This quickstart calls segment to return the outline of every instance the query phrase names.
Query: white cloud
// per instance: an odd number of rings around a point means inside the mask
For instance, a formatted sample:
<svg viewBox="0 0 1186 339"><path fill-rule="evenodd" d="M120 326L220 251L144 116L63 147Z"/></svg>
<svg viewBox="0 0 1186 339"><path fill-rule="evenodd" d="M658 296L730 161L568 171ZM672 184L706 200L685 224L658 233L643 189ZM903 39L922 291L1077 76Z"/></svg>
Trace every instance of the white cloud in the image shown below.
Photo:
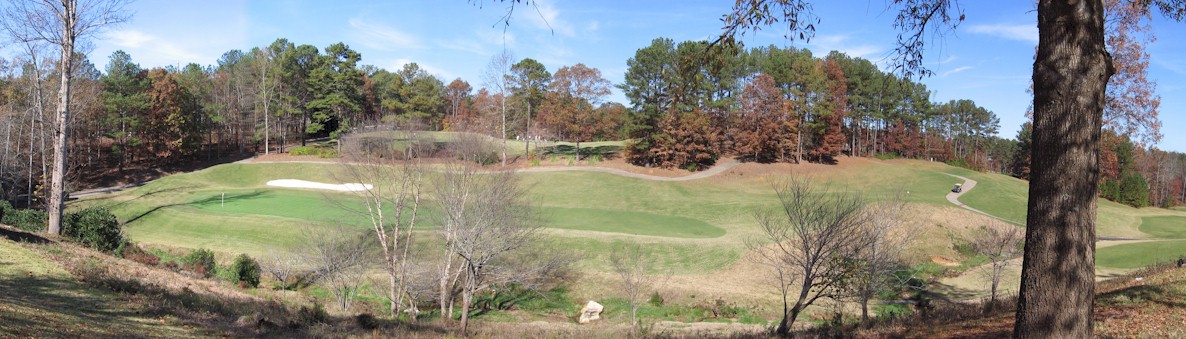
<svg viewBox="0 0 1186 339"><path fill-rule="evenodd" d="M819 35L812 39L809 45L821 57L834 50L847 54L850 57L859 57L867 59L872 59L868 56L884 52L882 48L871 44L856 43L852 43L849 35Z"/></svg>
<svg viewBox="0 0 1186 339"><path fill-rule="evenodd" d="M156 39L155 38L137 30L120 30L116 31L112 31L107 34L107 37L114 45L126 48L138 48L142 46L146 43Z"/></svg>
<svg viewBox="0 0 1186 339"><path fill-rule="evenodd" d="M944 72L939 76L941 77L946 77L950 75L973 69L975 67L969 66L961 66L963 67L958 67L954 69Z"/></svg>
<svg viewBox="0 0 1186 339"><path fill-rule="evenodd" d="M468 39L461 38L449 41L438 41L437 44L439 47L479 55L487 55L491 54L481 43Z"/></svg>
<svg viewBox="0 0 1186 339"><path fill-rule="evenodd" d="M475 34L487 44L513 49L516 44L516 38L514 34L508 31L496 30L480 30Z"/></svg>
<svg viewBox="0 0 1186 339"><path fill-rule="evenodd" d="M539 61L547 65L552 65L557 69L562 66L570 65L572 63L571 58L574 54L572 49L564 46L554 44L540 45L534 50L538 55L534 57Z"/></svg>
<svg viewBox="0 0 1186 339"><path fill-rule="evenodd" d="M1038 30L1036 25L1030 24L1015 25L1001 24L992 24L990 25L974 25L968 29L973 33L994 36L1001 38L1020 41L1038 43Z"/></svg>
<svg viewBox="0 0 1186 339"><path fill-rule="evenodd" d="M528 11L526 14L529 21L538 28L553 31L564 36L570 37L575 36L575 31L570 23L561 18L559 12L554 6L552 1L542 0L544 1L536 1L534 6L524 6Z"/></svg>
<svg viewBox="0 0 1186 339"><path fill-rule="evenodd" d="M387 50L403 49L410 48L417 49L425 47L415 37L399 30L385 25L369 23L357 18L353 18L348 21L349 25L363 34L362 44L374 49Z"/></svg>
<svg viewBox="0 0 1186 339"><path fill-rule="evenodd" d="M146 68L171 65L183 65L193 62L200 63L204 60L214 61L218 55L203 55L203 53L193 51L192 49L201 49L201 46L186 48L187 42L174 39L163 39L157 36L136 30L118 30L107 33L104 38L118 49L122 49L132 57L133 61Z"/></svg>
<svg viewBox="0 0 1186 339"><path fill-rule="evenodd" d="M600 28L600 23L597 21L592 21L586 26L586 30L590 32L594 32L599 30Z"/></svg>

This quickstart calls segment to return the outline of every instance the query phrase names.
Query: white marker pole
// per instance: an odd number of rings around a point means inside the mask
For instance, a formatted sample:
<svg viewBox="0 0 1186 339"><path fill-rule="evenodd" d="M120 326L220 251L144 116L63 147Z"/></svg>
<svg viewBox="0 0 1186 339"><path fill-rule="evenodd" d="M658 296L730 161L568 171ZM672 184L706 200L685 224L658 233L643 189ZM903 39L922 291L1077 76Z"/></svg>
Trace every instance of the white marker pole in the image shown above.
<svg viewBox="0 0 1186 339"><path fill-rule="evenodd" d="M225 207L225 193L224 191L221 195L220 207Z"/></svg>

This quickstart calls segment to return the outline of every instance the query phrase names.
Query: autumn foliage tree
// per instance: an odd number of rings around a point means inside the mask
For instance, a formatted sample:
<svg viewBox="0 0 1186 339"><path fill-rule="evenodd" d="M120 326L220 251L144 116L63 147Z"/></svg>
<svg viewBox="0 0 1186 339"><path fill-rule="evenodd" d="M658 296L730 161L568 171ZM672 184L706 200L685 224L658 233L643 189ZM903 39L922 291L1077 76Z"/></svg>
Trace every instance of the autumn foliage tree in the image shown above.
<svg viewBox="0 0 1186 339"><path fill-rule="evenodd" d="M1158 109L1160 105L1160 96L1156 91L1156 82L1148 80L1148 70L1150 59L1145 47L1156 41L1149 24L1151 17L1151 8L1145 3L1137 1L1117 0L1103 0L1105 20L1105 43L1115 69L1114 73L1108 80L1104 104L1103 123L1104 127L1132 137L1135 141L1150 144L1160 141L1161 137Z"/></svg>
<svg viewBox="0 0 1186 339"><path fill-rule="evenodd" d="M541 109L541 118L552 131L560 135L563 139L576 143L576 158L580 159L580 142L591 141L599 129L597 125L602 123L595 111L596 105L600 104L605 97L611 93L610 89L611 83L602 77L599 70L580 63L575 65L562 67L552 76L546 104Z"/></svg>
<svg viewBox="0 0 1186 339"><path fill-rule="evenodd" d="M732 152L741 158L759 162L769 162L783 160L792 155L795 148L793 137L798 121L789 114L789 101L784 97L771 76L764 74L760 74L745 86L739 97L740 108L728 129Z"/></svg>
<svg viewBox="0 0 1186 339"><path fill-rule="evenodd" d="M152 70L147 74L151 85L147 92L150 104L147 109L146 120L143 133L150 151L157 156L166 157L173 155L187 155L197 150L200 145L202 138L200 125L202 121L196 101L191 94L178 84L174 74L170 73L163 69L158 68Z"/></svg>

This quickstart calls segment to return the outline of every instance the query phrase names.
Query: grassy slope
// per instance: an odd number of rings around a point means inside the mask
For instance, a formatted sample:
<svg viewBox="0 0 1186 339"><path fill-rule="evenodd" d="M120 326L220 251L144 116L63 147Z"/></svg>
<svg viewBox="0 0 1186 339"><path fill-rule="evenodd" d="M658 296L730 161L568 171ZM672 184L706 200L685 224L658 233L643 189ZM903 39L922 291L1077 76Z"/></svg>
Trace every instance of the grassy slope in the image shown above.
<svg viewBox="0 0 1186 339"><path fill-rule="evenodd" d="M1172 239L1186 239L1186 217L1180 216L1151 216L1143 218L1139 229L1143 232L1157 238Z"/></svg>
<svg viewBox="0 0 1186 339"><path fill-rule="evenodd" d="M688 274L708 273L731 265L746 251L744 242L757 234L752 213L775 206L769 183L790 173L800 173L838 189L859 190L871 199L883 199L898 192L917 205L950 208L943 196L958 179L946 174L954 174L977 180L979 185L961 198L965 204L1012 221L1024 221L1027 182L1003 175L979 173L934 162L903 160L842 159L846 165L807 170L817 165L774 167L782 170L749 176L723 174L712 178L683 182L657 182L591 172L528 173L527 182L533 185L534 199L541 205L555 244L583 258L582 267L603 269L604 249L618 242L642 243L670 256L663 268ZM301 227L344 223L366 228L366 218L343 211L340 205L353 199L344 194L264 187L267 180L286 178L339 183L333 164L226 164L190 174L167 177L134 191L79 203L111 205L122 220L132 220L126 229L133 239L176 247L205 247L229 253L265 254L270 248L296 245L301 238ZM1147 232L1171 232L1174 226L1169 222L1142 226L1142 218L1157 216L1186 216L1179 211L1150 208L1134 209L1101 199L1099 206L1098 234L1103 237L1147 238ZM1133 252L1156 252L1158 248L1135 245L1099 251L1100 266L1117 268L1140 267L1153 257ZM922 225L931 245L917 247L944 256L962 235L946 227L965 228L978 226L940 224ZM229 199L224 206L220 198L224 191Z"/></svg>
<svg viewBox="0 0 1186 339"><path fill-rule="evenodd" d="M189 337L201 334L192 328L169 325L167 321L142 314L138 307L112 292L88 287L77 281L57 264L43 258L40 254L25 248L4 237L0 237L0 337Z"/></svg>

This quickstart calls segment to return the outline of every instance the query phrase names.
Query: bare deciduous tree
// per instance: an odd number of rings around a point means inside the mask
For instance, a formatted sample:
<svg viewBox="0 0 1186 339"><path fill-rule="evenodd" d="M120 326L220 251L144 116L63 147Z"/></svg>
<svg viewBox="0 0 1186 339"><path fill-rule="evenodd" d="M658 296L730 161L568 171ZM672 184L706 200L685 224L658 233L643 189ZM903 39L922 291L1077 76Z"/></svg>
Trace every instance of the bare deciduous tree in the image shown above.
<svg viewBox="0 0 1186 339"><path fill-rule="evenodd" d="M371 187L357 192L364 208L359 212L367 216L383 254L384 271L389 275L389 287L386 293L391 302L390 311L392 317L396 317L405 303L413 310L411 320L415 321L415 299L405 302L408 271L408 254L411 247L421 205L421 190L424 179L416 145L420 144L414 130L400 132L407 137L408 145L402 157L372 154L363 150L355 138L343 141L352 144L347 154L350 161L344 163L343 173L348 180Z"/></svg>
<svg viewBox="0 0 1186 339"><path fill-rule="evenodd" d="M261 258L261 269L278 282L280 289L285 290L299 287L308 277L308 272L301 269L301 257L291 251L273 248L269 250L268 254Z"/></svg>
<svg viewBox="0 0 1186 339"><path fill-rule="evenodd" d="M995 308L1000 281L1005 270L1008 266L1010 260L1022 253L1021 244L1025 239L1019 228L994 221L990 224L982 227L982 234L973 240L972 246L978 254L986 256L990 265L990 271L987 272L990 278L991 285L990 290L989 310Z"/></svg>
<svg viewBox="0 0 1186 339"><path fill-rule="evenodd" d="M348 310L357 294L364 277L369 262L367 250L370 237L364 232L344 226L337 227L319 228L308 227L303 230L304 238L302 262L311 270L311 280L325 285L335 297L338 306L344 311Z"/></svg>
<svg viewBox="0 0 1186 339"><path fill-rule="evenodd" d="M780 335L789 334L795 320L802 311L819 299L825 297L835 299L852 273L852 259L859 257L862 249L868 247L867 238L861 231L867 222L868 214L861 212L865 202L860 194L849 191L835 191L825 188L818 188L801 178L792 178L787 183L774 186L780 203L778 212L757 213L756 217L761 228L762 243L750 242L750 248L755 251L765 264L771 266L779 282L784 297L783 317L776 330ZM790 297L794 297L794 304L790 305ZM792 285L796 282L800 283L797 288Z"/></svg>
<svg viewBox="0 0 1186 339"><path fill-rule="evenodd" d="M71 80L74 75L75 47L104 26L125 22L129 18L124 10L127 0L12 0L9 5L3 7L3 19L0 24L13 40L21 42L46 42L60 47L59 67L60 85L53 146L53 161L48 209L48 234L59 234L61 229L67 155L70 130Z"/></svg>
<svg viewBox="0 0 1186 339"><path fill-rule="evenodd" d="M527 200L527 190L513 171L504 171L487 173L477 172L470 164L460 164L444 170L436 188L438 202L442 205L447 250L457 257L461 272L460 282L462 283L461 328L463 332L467 329L469 312L475 294L493 286L518 280L525 275L505 260L516 251L522 249L537 239L537 228L532 206ZM451 273L447 268L442 277L442 286L447 288L446 280ZM442 288L442 297L447 292Z"/></svg>
<svg viewBox="0 0 1186 339"><path fill-rule="evenodd" d="M850 281L850 290L861 307L862 324L869 324L869 303L879 291L891 287L898 281L892 276L902 268L901 254L909 242L913 227L904 217L906 205L901 195L894 195L890 199L869 205L864 209L866 223L860 228L864 239L860 240L867 245L856 258L857 266Z"/></svg>
<svg viewBox="0 0 1186 339"><path fill-rule="evenodd" d="M653 289L655 285L670 275L655 274L654 259L643 254L641 245L636 244L615 249L610 257L611 267L621 280L621 292L626 298L630 307L630 317L632 334L638 336L638 325L637 312L643 301L647 292Z"/></svg>
<svg viewBox="0 0 1186 339"><path fill-rule="evenodd" d="M501 129L502 149L501 160L504 167L507 163L507 117L506 102L507 98L510 94L511 80L511 69L513 61L513 57L510 52L504 49L501 53L493 57L488 65L486 70L483 74L483 80L486 86L490 87L497 95L501 111Z"/></svg>

